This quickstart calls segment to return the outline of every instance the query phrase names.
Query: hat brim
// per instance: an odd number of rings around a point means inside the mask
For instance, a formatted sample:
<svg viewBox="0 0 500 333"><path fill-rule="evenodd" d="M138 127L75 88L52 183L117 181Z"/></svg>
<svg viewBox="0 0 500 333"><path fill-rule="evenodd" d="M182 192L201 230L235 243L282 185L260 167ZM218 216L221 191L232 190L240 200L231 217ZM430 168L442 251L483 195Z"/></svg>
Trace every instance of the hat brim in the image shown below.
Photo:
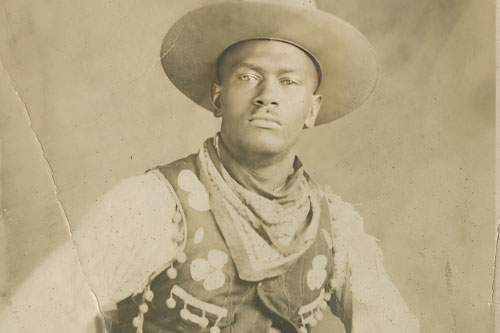
<svg viewBox="0 0 500 333"><path fill-rule="evenodd" d="M337 119L353 111L361 105L372 92L376 84L378 72L378 64L373 47L361 33L351 25L335 16L323 11L292 6L255 2L226 2L199 8L186 14L175 23L165 36L162 46L161 57L163 67L170 80L179 90L196 103L208 110L212 109L210 94L211 86L216 79L215 66L218 56L229 46L243 40L268 38L286 41L298 45L312 54L321 64L323 79L318 91L323 97L322 105L315 124L320 125Z"/></svg>

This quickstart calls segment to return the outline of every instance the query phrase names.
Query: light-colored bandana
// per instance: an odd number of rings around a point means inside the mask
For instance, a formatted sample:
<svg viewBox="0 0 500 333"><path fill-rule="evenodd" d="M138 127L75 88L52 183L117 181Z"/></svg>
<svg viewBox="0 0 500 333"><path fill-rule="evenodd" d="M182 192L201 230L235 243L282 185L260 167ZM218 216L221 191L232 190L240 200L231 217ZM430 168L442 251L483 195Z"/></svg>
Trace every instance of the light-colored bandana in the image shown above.
<svg viewBox="0 0 500 333"><path fill-rule="evenodd" d="M283 271L311 246L315 239L318 227L320 212L320 208L316 193L312 188L313 184L305 173L299 160L295 160L293 173L289 176L286 183L278 190L270 193L260 189L265 195L261 195L246 189L230 176L222 164L216 150L213 139L208 139L200 153L201 164L207 175L210 182L212 191L216 191L212 198L221 197L225 209L215 209L214 212L228 243L237 267L241 275L240 269L247 271L243 264L238 265L238 262L250 262L255 274L251 274L250 279L265 276L273 276ZM236 229L238 241L234 241L232 232L228 232L225 221L231 221L230 229Z"/></svg>

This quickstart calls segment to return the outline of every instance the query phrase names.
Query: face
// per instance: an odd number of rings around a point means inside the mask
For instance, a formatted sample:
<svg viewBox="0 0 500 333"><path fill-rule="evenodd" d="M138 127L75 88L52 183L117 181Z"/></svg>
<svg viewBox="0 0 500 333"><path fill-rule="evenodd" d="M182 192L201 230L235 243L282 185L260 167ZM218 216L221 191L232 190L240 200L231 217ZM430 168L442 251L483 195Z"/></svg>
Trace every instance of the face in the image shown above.
<svg viewBox="0 0 500 333"><path fill-rule="evenodd" d="M267 154L283 154L291 150L296 143L304 127L313 127L321 101L321 96L315 94L318 79L316 69L312 61L305 52L294 46L284 42L264 40L254 40L243 42L235 46L224 56L219 66L220 82L213 85L212 96L216 115L222 116L221 136L225 144L233 153L242 154L254 153Z"/></svg>

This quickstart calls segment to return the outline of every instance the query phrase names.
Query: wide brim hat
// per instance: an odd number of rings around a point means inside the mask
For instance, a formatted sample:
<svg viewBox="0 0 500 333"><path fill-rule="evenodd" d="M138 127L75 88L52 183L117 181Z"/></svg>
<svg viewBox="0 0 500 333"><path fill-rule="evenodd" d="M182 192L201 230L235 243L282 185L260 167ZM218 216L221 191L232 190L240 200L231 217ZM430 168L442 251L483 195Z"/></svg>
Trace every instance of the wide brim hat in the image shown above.
<svg viewBox="0 0 500 333"><path fill-rule="evenodd" d="M171 82L184 94L196 103L208 110L213 110L213 105L210 97L211 87L216 80L215 66L218 57L226 48L240 41L256 39L267 39L285 41L301 48L311 54L321 65L322 80L317 92L323 96L322 104L315 125L323 124L337 119L357 109L368 97L375 87L378 71L378 65L374 49L365 37L353 26L332 14L317 9L313 1L229 1L201 7L186 14L176 21L164 38L161 53L162 65Z"/></svg>

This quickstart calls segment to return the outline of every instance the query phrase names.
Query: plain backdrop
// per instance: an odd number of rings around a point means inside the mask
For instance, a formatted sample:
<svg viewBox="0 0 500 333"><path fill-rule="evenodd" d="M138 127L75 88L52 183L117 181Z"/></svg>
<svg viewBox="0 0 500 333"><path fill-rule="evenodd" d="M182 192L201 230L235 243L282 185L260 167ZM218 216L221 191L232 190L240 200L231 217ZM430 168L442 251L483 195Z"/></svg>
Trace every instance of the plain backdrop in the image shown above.
<svg viewBox="0 0 500 333"><path fill-rule="evenodd" d="M380 61L380 79L374 94L359 110L336 122L305 131L299 144L299 153L308 171L317 182L330 184L344 200L352 202L365 219L366 230L379 238L387 271L421 322L422 332L488 332L495 244L495 2L490 0L317 0L319 8L334 13L357 27L374 45ZM0 230L0 312L16 289L50 253L68 239L69 227L78 228L80 218L92 202L122 179L195 152L205 138L217 132L219 121L178 92L163 73L159 60L161 40L171 24L184 13L210 1L123 0L47 1L3 0L0 12L0 134L0 202L2 210ZM315 332L325 332L339 323L329 316Z"/></svg>

